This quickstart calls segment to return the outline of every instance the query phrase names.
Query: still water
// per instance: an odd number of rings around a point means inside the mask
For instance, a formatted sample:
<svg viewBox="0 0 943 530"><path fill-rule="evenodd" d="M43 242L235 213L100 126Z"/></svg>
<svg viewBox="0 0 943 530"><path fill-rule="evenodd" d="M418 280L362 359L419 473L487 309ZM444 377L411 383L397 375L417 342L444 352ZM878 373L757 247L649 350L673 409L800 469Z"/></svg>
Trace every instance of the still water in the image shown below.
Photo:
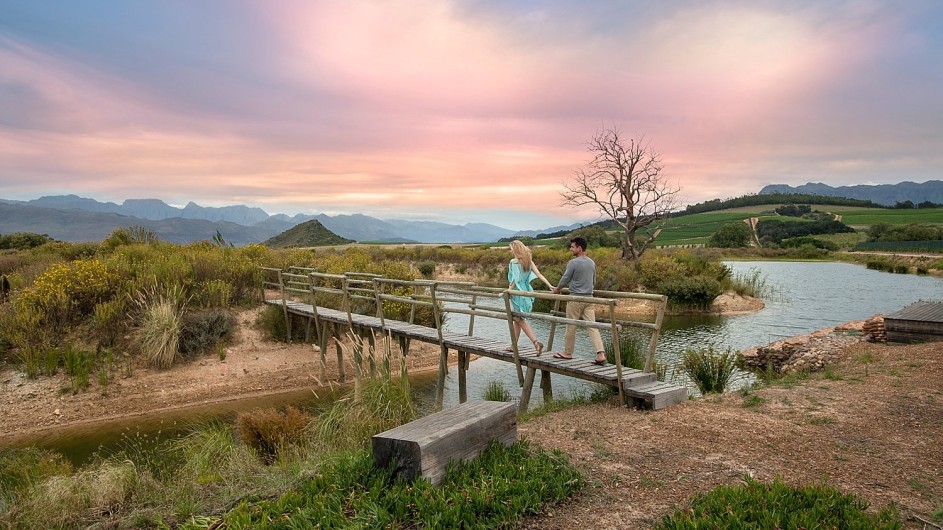
<svg viewBox="0 0 943 530"><path fill-rule="evenodd" d="M726 262L735 275L752 276L756 270L771 294L764 300L766 307L757 313L731 316L709 315L666 318L656 354L657 362L668 367L668 379L677 384L688 384L683 375L673 370L686 348L711 347L722 350L731 349L735 351L850 321L865 319L877 313L889 314L919 300L943 300L943 279L926 276L900 275L874 271L854 264L813 262ZM338 396L303 391L249 401L239 401L176 412L172 415L126 420L118 423L68 429L25 442L61 451L76 464L84 462L101 446L105 452L119 448L130 439L138 440L142 437L165 439L177 436L198 424L214 420L228 421L239 411L258 407L291 404L301 407L318 409ZM509 363L483 358L471 363L468 375L469 399L479 399L490 382L501 380L516 398L519 391L515 370ZM435 373L411 376L414 396L421 408L431 403L435 392ZM475 321L475 334L505 340L508 336L507 321L479 318ZM554 396L586 392L590 384L557 375L553 380ZM446 383L445 395L446 405L458 403L457 371L452 368ZM468 316L453 314L446 322L446 330L467 333ZM583 330L577 332L577 356L591 357L592 348ZM531 324L540 340L549 344L549 323L532 319ZM562 347L563 330L560 326L553 341L556 350ZM536 384L531 404L539 404L542 398ZM749 375L741 374L741 384L749 379Z"/></svg>

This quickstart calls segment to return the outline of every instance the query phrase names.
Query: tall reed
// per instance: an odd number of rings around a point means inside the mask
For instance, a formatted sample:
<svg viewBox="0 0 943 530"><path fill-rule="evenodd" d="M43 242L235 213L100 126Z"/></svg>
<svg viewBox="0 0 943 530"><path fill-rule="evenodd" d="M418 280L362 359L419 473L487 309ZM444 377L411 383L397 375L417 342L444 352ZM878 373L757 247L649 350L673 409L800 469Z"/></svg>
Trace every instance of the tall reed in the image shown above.
<svg viewBox="0 0 943 530"><path fill-rule="evenodd" d="M729 349L723 352L715 350L713 346L705 348L695 349L689 348L684 352L681 366L683 370L698 388L702 395L710 393L722 393L727 389L735 371L736 354Z"/></svg>

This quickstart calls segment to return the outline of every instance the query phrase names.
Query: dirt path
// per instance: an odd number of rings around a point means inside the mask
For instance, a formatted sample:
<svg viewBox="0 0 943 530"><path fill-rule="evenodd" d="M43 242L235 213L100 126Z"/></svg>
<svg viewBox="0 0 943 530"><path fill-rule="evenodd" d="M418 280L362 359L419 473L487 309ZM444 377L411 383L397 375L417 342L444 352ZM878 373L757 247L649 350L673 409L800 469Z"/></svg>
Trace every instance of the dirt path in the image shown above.
<svg viewBox="0 0 943 530"><path fill-rule="evenodd" d="M336 357L332 347L326 356L326 377L321 379L320 354L309 344L286 344L263 341L254 323L259 309L241 312L237 316L237 333L231 345L225 349L225 359L213 353L163 371L134 365L130 377L123 368L116 369L112 382L103 390L92 375L91 387L77 393L71 393L68 378L63 374L28 381L22 371L10 366L0 367L0 415L3 419L3 428L0 432L0 446L15 444L17 439L34 437L46 431L64 426L107 421L217 402L281 393L336 384L338 375ZM439 351L435 346L414 342L407 357L410 373L437 367ZM348 381L353 373L353 366L345 366ZM351 359L348 348L346 358Z"/></svg>
<svg viewBox="0 0 943 530"><path fill-rule="evenodd" d="M862 343L843 350L845 359L826 374L818 373L794 386L777 386L691 401L657 412L628 411L616 405L589 405L550 414L519 425L520 434L546 448L560 449L588 475L591 486L582 496L542 517L525 521L524 528L647 528L698 492L706 492L720 484L737 484L747 475L766 482L779 477L792 484L827 483L845 492L857 493L878 509L895 502L906 519L915 514L926 519L943 504L943 344L902 346ZM910 518L907 528L924 528L923 524Z"/></svg>

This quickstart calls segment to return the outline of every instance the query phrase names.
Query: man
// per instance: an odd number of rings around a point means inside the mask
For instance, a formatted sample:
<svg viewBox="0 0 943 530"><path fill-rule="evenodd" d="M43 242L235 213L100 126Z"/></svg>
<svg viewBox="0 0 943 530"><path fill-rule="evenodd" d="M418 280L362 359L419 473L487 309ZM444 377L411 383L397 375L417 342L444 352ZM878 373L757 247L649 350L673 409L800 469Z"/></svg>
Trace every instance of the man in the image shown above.
<svg viewBox="0 0 943 530"><path fill-rule="evenodd" d="M593 296L596 273L596 267L594 261L585 254L587 243L583 237L576 237L570 241L570 250L574 257L568 263L565 271L557 287L553 289L553 293L560 293L563 287L570 286L569 294L579 296ZM595 322L595 310L593 304L586 302L568 301L566 309L566 318L591 322ZM564 353L555 353L554 357L565 359L571 359L575 348L575 336L576 326L568 323L566 327ZM595 328L587 328L592 343L597 353L593 364L601 365L605 364L605 353L599 330Z"/></svg>

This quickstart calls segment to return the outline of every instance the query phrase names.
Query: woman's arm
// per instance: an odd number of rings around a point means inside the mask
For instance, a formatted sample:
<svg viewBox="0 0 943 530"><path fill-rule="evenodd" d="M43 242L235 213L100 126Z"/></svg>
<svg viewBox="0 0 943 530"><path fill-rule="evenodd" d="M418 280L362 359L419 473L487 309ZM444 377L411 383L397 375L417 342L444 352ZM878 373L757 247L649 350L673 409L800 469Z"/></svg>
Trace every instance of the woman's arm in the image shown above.
<svg viewBox="0 0 943 530"><path fill-rule="evenodd" d="M554 286L550 283L547 279L539 270L536 263L532 262L531 267L532 269L539 279L541 279L548 288L548 289L552 290Z"/></svg>

